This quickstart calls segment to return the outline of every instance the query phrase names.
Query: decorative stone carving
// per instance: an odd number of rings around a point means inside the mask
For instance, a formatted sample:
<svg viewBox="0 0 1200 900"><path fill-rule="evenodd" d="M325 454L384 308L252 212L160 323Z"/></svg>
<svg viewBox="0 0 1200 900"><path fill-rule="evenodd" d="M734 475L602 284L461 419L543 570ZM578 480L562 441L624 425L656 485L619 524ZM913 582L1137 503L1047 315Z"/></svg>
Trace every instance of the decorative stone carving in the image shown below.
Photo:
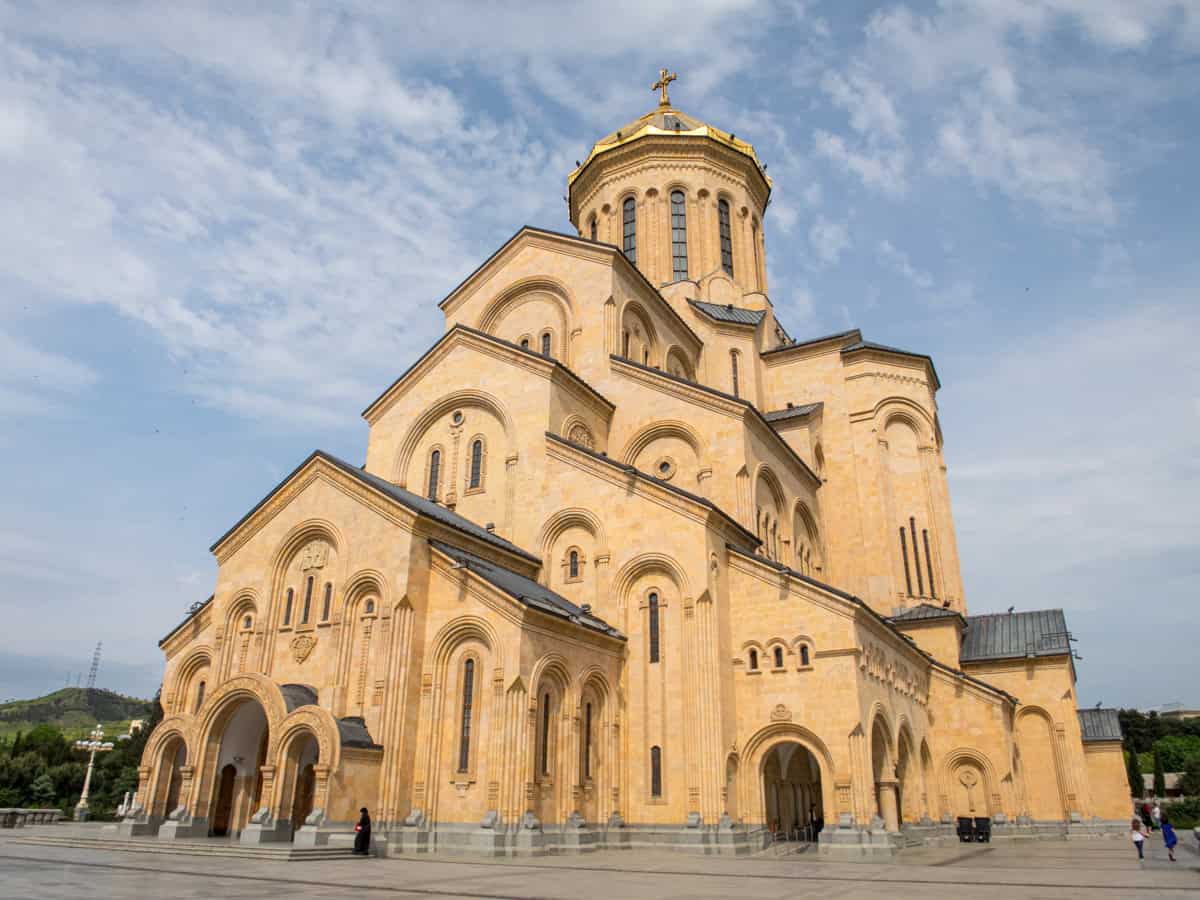
<svg viewBox="0 0 1200 900"><path fill-rule="evenodd" d="M306 545L300 553L300 567L302 571L307 571L322 568L327 564L329 546L323 541L315 540Z"/></svg>
<svg viewBox="0 0 1200 900"><path fill-rule="evenodd" d="M180 805L171 811L166 818L170 821L177 821L185 824L191 821L191 817L185 805Z"/></svg>
<svg viewBox="0 0 1200 900"><path fill-rule="evenodd" d="M571 427L567 436L569 441L590 450L594 450L595 442L592 433L583 423L576 423Z"/></svg>
<svg viewBox="0 0 1200 900"><path fill-rule="evenodd" d="M586 822L582 815L576 810L571 813L566 822L566 827L574 829L582 829L586 827Z"/></svg>
<svg viewBox="0 0 1200 900"><path fill-rule="evenodd" d="M425 816L422 810L413 808L403 821L403 825L407 827L422 827L425 822Z"/></svg>
<svg viewBox="0 0 1200 900"><path fill-rule="evenodd" d="M686 827L689 829L695 829L700 828L703 822L703 816L698 812L693 812L688 814L686 822Z"/></svg>
<svg viewBox="0 0 1200 900"><path fill-rule="evenodd" d="M307 826L322 826L326 818L325 811L322 807L314 810L305 818L303 825Z"/></svg>
<svg viewBox="0 0 1200 900"><path fill-rule="evenodd" d="M270 825L272 821L272 816L269 807L264 806L255 812L250 819L250 824L266 825Z"/></svg>
<svg viewBox="0 0 1200 900"><path fill-rule="evenodd" d="M309 656L317 643L317 638L309 634L302 634L297 636L291 641L290 646L294 658L297 663L303 663Z"/></svg>
<svg viewBox="0 0 1200 900"><path fill-rule="evenodd" d="M623 817L619 812L613 812L610 816L607 824L609 828L622 828L625 824Z"/></svg>
<svg viewBox="0 0 1200 900"><path fill-rule="evenodd" d="M523 816L521 822L521 826L523 830L536 831L541 831L541 822L533 812L527 811Z"/></svg>
<svg viewBox="0 0 1200 900"><path fill-rule="evenodd" d="M497 810L489 810L480 822L480 828L485 829L492 830L496 829L500 821L500 816Z"/></svg>
<svg viewBox="0 0 1200 900"><path fill-rule="evenodd" d="M771 716L771 721L776 722L788 722L792 720L792 714L789 708L783 704L778 704L772 709Z"/></svg>

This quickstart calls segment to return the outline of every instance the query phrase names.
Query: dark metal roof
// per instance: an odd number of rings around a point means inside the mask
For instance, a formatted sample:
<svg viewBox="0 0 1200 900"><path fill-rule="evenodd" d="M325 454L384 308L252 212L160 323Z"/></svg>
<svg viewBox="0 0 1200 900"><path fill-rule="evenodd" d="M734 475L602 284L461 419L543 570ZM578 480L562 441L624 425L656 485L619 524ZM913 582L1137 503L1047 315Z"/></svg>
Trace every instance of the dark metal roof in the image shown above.
<svg viewBox="0 0 1200 900"><path fill-rule="evenodd" d="M550 615L569 620L584 627L623 640L624 636L601 619L533 580L511 571L459 548L431 539L431 545L492 585L525 605Z"/></svg>
<svg viewBox="0 0 1200 900"><path fill-rule="evenodd" d="M1123 741L1123 736L1119 719L1118 710L1111 708L1090 708L1077 710L1084 742L1099 741Z"/></svg>
<svg viewBox="0 0 1200 900"><path fill-rule="evenodd" d="M370 749L382 749L381 745L374 741L369 732L362 717L346 717L336 720L342 747L350 747Z"/></svg>
<svg viewBox="0 0 1200 900"><path fill-rule="evenodd" d="M1071 653L1068 631L1063 611L1058 609L1036 611L968 616L959 659L964 663L996 659L1067 655Z"/></svg>
<svg viewBox="0 0 1200 900"><path fill-rule="evenodd" d="M958 618L962 621L962 616L956 611L942 607L923 603L887 618L894 623L902 623L947 618ZM964 619L963 624L967 624Z"/></svg>
<svg viewBox="0 0 1200 900"><path fill-rule="evenodd" d="M722 305L689 299L689 304L694 308L716 320L736 324L757 326L765 316L765 311L736 307L731 304Z"/></svg>
<svg viewBox="0 0 1200 900"><path fill-rule="evenodd" d="M782 409L763 413L764 418L770 423L774 423L800 417L806 416L813 412L820 410L823 406L823 402L816 402L807 404L792 406Z"/></svg>
<svg viewBox="0 0 1200 900"><path fill-rule="evenodd" d="M215 595L210 595L205 601L196 603L189 611L187 616L157 643L160 647L189 622L203 611L213 600Z"/></svg>
<svg viewBox="0 0 1200 900"><path fill-rule="evenodd" d="M540 558L431 500L426 499L323 451L315 450L233 526L213 544L210 550L214 550L266 503L299 472L315 458L319 458L413 511L470 536L539 564Z"/></svg>
<svg viewBox="0 0 1200 900"><path fill-rule="evenodd" d="M872 350L896 354L923 360L929 365L933 377L935 389L940 387L940 379L937 373L931 356L860 339L853 343L840 349L842 354L865 350Z"/></svg>
<svg viewBox="0 0 1200 900"><path fill-rule="evenodd" d="M284 700L286 708L289 713L301 706L318 704L318 694L315 688L307 685L289 683L281 685L280 690Z"/></svg>
<svg viewBox="0 0 1200 900"><path fill-rule="evenodd" d="M760 355L766 355L784 352L802 347L809 346L841 338L848 338L852 337L861 340L861 332L857 329L852 329L846 331L835 333L801 341L797 341L765 351Z"/></svg>

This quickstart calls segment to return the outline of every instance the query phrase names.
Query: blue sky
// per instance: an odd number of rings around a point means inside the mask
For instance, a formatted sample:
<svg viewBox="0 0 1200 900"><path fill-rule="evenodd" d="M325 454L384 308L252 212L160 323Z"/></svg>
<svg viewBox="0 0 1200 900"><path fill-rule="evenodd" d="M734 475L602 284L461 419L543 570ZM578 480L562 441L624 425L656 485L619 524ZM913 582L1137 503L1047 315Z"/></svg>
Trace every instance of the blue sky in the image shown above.
<svg viewBox="0 0 1200 900"><path fill-rule="evenodd" d="M1168 0L1007 0L890 4L700 0L683 12L642 0L579 5L530 1L480 12L469 4L259 3L0 4L0 413L4 490L0 492L0 700L51 690L86 668L96 640L106 644L100 685L150 695L162 672L156 641L212 590L216 567L206 547L316 446L358 461L366 446L360 411L442 331L436 301L524 223L566 231L565 175L595 139L653 106L650 84L663 64L680 73L671 95L678 106L753 141L776 183L766 225L772 301L798 338L859 326L869 338L934 355L944 386L938 397L970 611L1065 607L1080 653L1081 704L1200 703L1196 608L1200 552L1200 321L1196 146L1200 121L1200 6Z"/></svg>

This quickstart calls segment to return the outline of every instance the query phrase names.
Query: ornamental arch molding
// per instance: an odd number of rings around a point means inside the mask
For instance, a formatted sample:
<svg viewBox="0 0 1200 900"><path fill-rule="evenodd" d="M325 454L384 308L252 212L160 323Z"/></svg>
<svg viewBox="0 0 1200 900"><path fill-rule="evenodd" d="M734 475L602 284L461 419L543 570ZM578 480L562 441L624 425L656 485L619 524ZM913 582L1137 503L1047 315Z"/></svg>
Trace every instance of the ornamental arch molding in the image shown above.
<svg viewBox="0 0 1200 900"><path fill-rule="evenodd" d="M748 822L757 825L766 825L766 800L763 790L763 770L769 753L782 743L796 743L808 751L817 762L820 773L822 802L826 821L835 821L839 809L836 802L835 782L836 774L833 757L825 743L814 732L799 724L781 721L773 723L761 729L747 741L740 753L739 766L741 777L737 778L737 804Z"/></svg>
<svg viewBox="0 0 1200 900"><path fill-rule="evenodd" d="M901 422L912 428L924 446L940 446L937 427L934 419L923 406L907 398L894 396L883 399L875 405L872 415L875 430L882 440L886 432L887 428L894 423Z"/></svg>
<svg viewBox="0 0 1200 900"><path fill-rule="evenodd" d="M407 477L413 456L423 437L442 417L459 408L473 408L485 410L501 422L507 446L504 451L503 458L509 458L515 446L515 426L505 406L496 397L483 391L466 389L447 394L429 406L414 419L401 443L396 459L391 480L403 488L407 488Z"/></svg>
<svg viewBox="0 0 1200 900"><path fill-rule="evenodd" d="M459 617L445 624L437 633L431 643L430 662L434 671L440 673L444 671L454 650L465 642L475 640L482 644L493 659L493 665L499 667L500 661L498 657L500 645L494 628L488 621L480 617L468 615Z"/></svg>
<svg viewBox="0 0 1200 900"><path fill-rule="evenodd" d="M544 569L554 563L550 557L555 543L565 532L572 528L579 528L590 534L595 542L594 556L603 556L609 553L607 536L601 519L593 512L581 507L571 507L557 511L549 516L540 529L537 540L540 547Z"/></svg>
<svg viewBox="0 0 1200 900"><path fill-rule="evenodd" d="M344 564L343 559L345 555L342 551L346 544L338 528L332 521L322 518L310 518L294 526L285 536L273 555L270 566L271 576L270 598L265 610L267 618L265 630L272 631L279 627L280 605L279 601L284 591L287 571L296 555L310 542L325 541L331 545L335 555L334 574L330 580L337 582L340 574L336 570ZM262 612L260 608L260 622Z"/></svg>
<svg viewBox="0 0 1200 900"><path fill-rule="evenodd" d="M614 580L614 593L620 604L627 607L631 593L638 579L647 574L658 573L665 574L670 580L682 599L693 597L687 574L673 558L663 554L653 553L644 553L625 563L617 574Z"/></svg>
<svg viewBox="0 0 1200 900"><path fill-rule="evenodd" d="M506 288L490 302L478 318L476 328L490 335L507 313L515 306L525 301L532 295L549 296L559 309L562 319L560 324L564 329L564 335L568 335L575 317L575 306L565 285L557 280L542 276L523 279L513 283Z"/></svg>
<svg viewBox="0 0 1200 900"><path fill-rule="evenodd" d="M277 767L277 771L282 771L288 754L295 742L309 735L317 742L319 763L330 766L330 771L338 772L341 761L341 747L340 734L336 721L328 710L314 705L306 705L297 708L287 715L270 734L267 756Z"/></svg>
<svg viewBox="0 0 1200 900"><path fill-rule="evenodd" d="M653 422L639 429L627 442L620 456L621 461L628 465L633 465L638 456L654 441L663 438L676 438L689 445L695 454L699 464L704 465L707 455L707 444L695 428L681 420L665 420Z"/></svg>

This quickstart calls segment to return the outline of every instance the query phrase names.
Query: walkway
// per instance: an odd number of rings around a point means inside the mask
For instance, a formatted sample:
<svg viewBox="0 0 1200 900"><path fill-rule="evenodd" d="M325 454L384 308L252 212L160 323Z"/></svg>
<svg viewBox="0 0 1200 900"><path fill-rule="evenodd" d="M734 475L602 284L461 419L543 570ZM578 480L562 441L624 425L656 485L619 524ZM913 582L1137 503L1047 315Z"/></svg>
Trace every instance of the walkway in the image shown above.
<svg viewBox="0 0 1200 900"><path fill-rule="evenodd" d="M881 864L831 863L807 854L779 859L768 856L737 860L655 852L610 852L516 862L445 858L323 860L298 863L222 859L218 869L210 859L174 855L149 857L140 853L27 845L13 842L9 831L0 838L0 894L6 898L126 898L171 897L180 900L219 897L223 900L284 895L294 898L485 898L489 900L601 900L605 898L791 898L808 895L839 898L920 897L929 900L1014 900L1018 898L1073 898L1200 897L1200 858L1191 847L1178 849L1179 862L1171 865L1157 836L1151 843L1146 864L1138 864L1133 846L1123 840L978 845L908 851L900 862Z"/></svg>

